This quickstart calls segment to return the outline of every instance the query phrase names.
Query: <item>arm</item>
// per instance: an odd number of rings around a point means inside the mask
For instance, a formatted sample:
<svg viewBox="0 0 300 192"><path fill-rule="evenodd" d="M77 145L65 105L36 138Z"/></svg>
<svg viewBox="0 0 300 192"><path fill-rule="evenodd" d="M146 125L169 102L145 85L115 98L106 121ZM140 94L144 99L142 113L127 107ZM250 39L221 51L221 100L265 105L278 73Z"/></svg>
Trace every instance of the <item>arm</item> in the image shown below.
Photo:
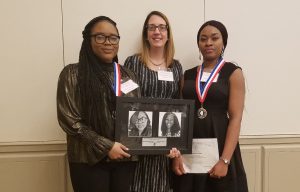
<svg viewBox="0 0 300 192"><path fill-rule="evenodd" d="M182 93L184 81L183 78L183 76L180 81L180 96L181 100L183 97Z"/></svg>
<svg viewBox="0 0 300 192"><path fill-rule="evenodd" d="M245 92L245 83L243 75L241 70L237 68L233 73L229 80L230 82L230 87L229 108L229 123L227 132L226 137L224 149L222 154L222 158L231 159L231 157L236 147L237 143L239 139L240 130L242 118L244 106Z"/></svg>
<svg viewBox="0 0 300 192"><path fill-rule="evenodd" d="M172 159L172 168L173 172L177 175L181 175L185 174L185 171L183 167L183 163L182 156L181 157L180 151L175 148L172 148L170 151L170 155L173 154Z"/></svg>
<svg viewBox="0 0 300 192"><path fill-rule="evenodd" d="M181 154L179 150L177 151L172 149L169 156L174 157L172 160L172 168L173 172L177 175L181 175L185 174L185 171L183 167L183 163ZM181 75L180 82L180 98L183 98L182 91L183 91L184 79L185 75ZM182 71L181 72L182 74Z"/></svg>
<svg viewBox="0 0 300 192"><path fill-rule="evenodd" d="M85 149L93 158L96 161L103 159L113 147L115 143L107 138L99 135L89 127L85 123L81 115L80 102L79 92L76 87L77 87L77 69L75 65L65 67L61 73L59 78L57 92L57 109L58 121L61 127L68 135L76 137L84 142L89 149Z"/></svg>
<svg viewBox="0 0 300 192"><path fill-rule="evenodd" d="M124 63L124 67L128 69L133 73L136 78L136 81L140 87L142 86L141 81L142 78L138 76L141 71L139 68L140 62L139 57L138 55L135 55L127 57Z"/></svg>
<svg viewBox="0 0 300 192"><path fill-rule="evenodd" d="M179 99L182 99L183 98L182 93L182 91L184 83L184 78L182 66L180 62L176 60L178 66L177 69L178 67L179 82Z"/></svg>
<svg viewBox="0 0 300 192"><path fill-rule="evenodd" d="M229 115L229 123L225 141L224 149L221 158L230 160L238 142L239 138L241 124L244 106L245 92L245 83L243 75L241 70L237 69L231 74L229 81L230 85L229 92L229 107L228 111ZM226 176L228 169L228 165L223 162L225 161L220 160L209 173L213 176L220 177Z"/></svg>
<svg viewBox="0 0 300 192"><path fill-rule="evenodd" d="M124 67L125 67L132 71L133 69L133 65L134 65L132 57L134 56L130 56L128 57L127 57L124 63Z"/></svg>

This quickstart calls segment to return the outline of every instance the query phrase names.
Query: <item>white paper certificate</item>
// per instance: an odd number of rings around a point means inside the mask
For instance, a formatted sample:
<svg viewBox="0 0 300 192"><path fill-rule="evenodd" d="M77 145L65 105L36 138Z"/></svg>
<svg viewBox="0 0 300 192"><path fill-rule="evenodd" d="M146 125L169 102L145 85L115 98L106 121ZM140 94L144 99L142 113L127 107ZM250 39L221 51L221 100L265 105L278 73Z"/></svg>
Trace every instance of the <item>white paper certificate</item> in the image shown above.
<svg viewBox="0 0 300 192"><path fill-rule="evenodd" d="M219 158L218 145L216 137L211 139L193 139L192 150L192 154L181 155L183 156L183 166L185 170L186 173L206 173L218 162Z"/></svg>

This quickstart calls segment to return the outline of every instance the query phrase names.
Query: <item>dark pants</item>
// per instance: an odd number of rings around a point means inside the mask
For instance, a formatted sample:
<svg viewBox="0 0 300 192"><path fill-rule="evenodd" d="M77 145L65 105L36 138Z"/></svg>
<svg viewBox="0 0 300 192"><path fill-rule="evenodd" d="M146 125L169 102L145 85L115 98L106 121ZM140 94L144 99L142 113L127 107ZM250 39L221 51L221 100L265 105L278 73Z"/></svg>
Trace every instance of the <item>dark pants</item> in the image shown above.
<svg viewBox="0 0 300 192"><path fill-rule="evenodd" d="M129 192L131 183L132 183L133 175L135 168L136 162L100 162L95 165L91 166L85 163L69 163L71 180L74 192Z"/></svg>

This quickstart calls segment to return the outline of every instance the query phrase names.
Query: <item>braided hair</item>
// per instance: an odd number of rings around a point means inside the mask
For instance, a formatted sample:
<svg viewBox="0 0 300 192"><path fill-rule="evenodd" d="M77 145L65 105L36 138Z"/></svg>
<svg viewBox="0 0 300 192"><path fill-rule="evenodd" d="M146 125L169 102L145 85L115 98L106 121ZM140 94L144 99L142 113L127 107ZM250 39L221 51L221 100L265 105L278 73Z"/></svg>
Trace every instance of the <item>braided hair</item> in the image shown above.
<svg viewBox="0 0 300 192"><path fill-rule="evenodd" d="M84 31L82 32L83 40L81 48L79 57L78 78L78 86L81 100L82 117L86 124L98 133L104 135L113 137L110 124L109 126L109 120L102 118L109 118L112 114L107 115L104 106L108 106L110 114L115 108L115 103L116 97L113 90L113 81L108 73L103 70L105 67L109 66L113 67L114 62L118 62L118 57L113 58L113 62L112 63L106 63L96 56L92 49L91 44L91 30L97 23L105 21L110 23L114 26L119 34L116 24L113 20L108 17L104 16L100 16L91 20L85 27Z"/></svg>

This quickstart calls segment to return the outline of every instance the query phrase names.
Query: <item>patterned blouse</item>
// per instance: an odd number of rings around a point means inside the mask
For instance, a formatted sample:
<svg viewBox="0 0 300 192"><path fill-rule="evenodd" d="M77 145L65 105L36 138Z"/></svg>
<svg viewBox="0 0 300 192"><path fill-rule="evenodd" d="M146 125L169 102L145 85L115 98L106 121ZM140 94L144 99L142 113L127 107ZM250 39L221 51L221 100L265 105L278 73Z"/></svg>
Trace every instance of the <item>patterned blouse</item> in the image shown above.
<svg viewBox="0 0 300 192"><path fill-rule="evenodd" d="M144 64L141 62L138 55L134 55L127 58L124 64L124 66L128 68L135 73L138 78L140 87L141 89L141 94L143 97L160 98L179 98L180 87L179 87L183 72L182 71L182 67L178 60L174 60L172 64L169 69L169 70L173 72L173 75L174 81L159 81L158 79L158 75L157 71L154 71L150 69Z"/></svg>
<svg viewBox="0 0 300 192"><path fill-rule="evenodd" d="M124 64L124 66L128 68L135 73L139 82L142 97L159 98L173 98L171 99L179 98L180 94L180 82L183 75L182 67L178 60L173 60L173 62L168 69L173 73L173 77L174 81L162 81L158 80L158 73L150 69L144 64L141 62L138 55L134 55L127 58ZM170 180L171 176L170 163L168 157L165 155L146 155L138 157L139 159L135 173L132 190L136 192L169 192L171 187Z"/></svg>

